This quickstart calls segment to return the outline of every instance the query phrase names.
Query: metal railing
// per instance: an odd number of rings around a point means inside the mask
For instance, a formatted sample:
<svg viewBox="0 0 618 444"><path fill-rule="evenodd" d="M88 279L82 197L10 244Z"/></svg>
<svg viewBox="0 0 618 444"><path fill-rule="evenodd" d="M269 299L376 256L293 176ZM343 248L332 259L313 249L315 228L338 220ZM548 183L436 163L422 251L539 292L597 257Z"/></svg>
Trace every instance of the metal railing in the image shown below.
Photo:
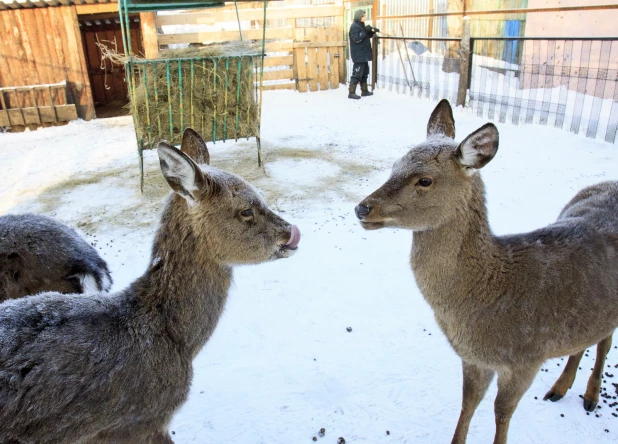
<svg viewBox="0 0 618 444"><path fill-rule="evenodd" d="M611 143L615 143L618 120L618 38L492 38L471 38L471 74L469 78L468 99L466 105L472 108L477 115L502 122L537 124L568 130L574 133L585 133L586 137L599 138ZM501 59L496 54L508 55Z"/></svg>
<svg viewBox="0 0 618 444"><path fill-rule="evenodd" d="M469 50L463 44L462 39L450 39L418 37L378 37L376 86L417 97L437 100L445 98L472 109L477 116L501 122L516 124L536 124L558 128L615 143L618 124L618 38L510 37L473 37L469 39Z"/></svg>
<svg viewBox="0 0 618 444"><path fill-rule="evenodd" d="M390 91L407 94L421 98L431 98L435 100L447 98L455 103L458 89L460 65L460 47L461 39L436 37L430 38L380 36L376 40L379 44L374 44L374 63L376 75L375 82L379 88L386 88Z"/></svg>

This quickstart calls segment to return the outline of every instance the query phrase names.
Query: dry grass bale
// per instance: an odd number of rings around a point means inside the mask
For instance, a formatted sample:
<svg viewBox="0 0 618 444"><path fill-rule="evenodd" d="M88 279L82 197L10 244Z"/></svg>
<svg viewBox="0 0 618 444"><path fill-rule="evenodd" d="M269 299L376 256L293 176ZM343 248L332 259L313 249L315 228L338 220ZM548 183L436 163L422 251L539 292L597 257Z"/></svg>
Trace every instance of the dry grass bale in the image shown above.
<svg viewBox="0 0 618 444"><path fill-rule="evenodd" d="M135 118L138 138L143 139L145 145L155 146L159 140L166 140L174 144L181 144L183 128L192 127L207 141L251 137L258 134L259 122L259 112L256 94L254 70L260 64L259 51L255 44L244 42L228 42L226 43L161 51L158 58L149 60L132 57L135 64L134 73L136 87L128 105ZM108 53L108 57L126 62L128 58Z"/></svg>

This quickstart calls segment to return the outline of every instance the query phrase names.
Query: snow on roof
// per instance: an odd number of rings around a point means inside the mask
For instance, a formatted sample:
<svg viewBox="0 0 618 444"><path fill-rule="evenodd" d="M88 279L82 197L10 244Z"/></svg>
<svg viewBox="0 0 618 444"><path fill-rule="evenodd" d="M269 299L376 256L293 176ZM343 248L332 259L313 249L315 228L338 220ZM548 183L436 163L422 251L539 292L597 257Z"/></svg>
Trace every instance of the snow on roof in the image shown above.
<svg viewBox="0 0 618 444"><path fill-rule="evenodd" d="M94 4L117 3L117 0L0 0L0 10L7 9L19 9L43 7L56 6L79 5Z"/></svg>

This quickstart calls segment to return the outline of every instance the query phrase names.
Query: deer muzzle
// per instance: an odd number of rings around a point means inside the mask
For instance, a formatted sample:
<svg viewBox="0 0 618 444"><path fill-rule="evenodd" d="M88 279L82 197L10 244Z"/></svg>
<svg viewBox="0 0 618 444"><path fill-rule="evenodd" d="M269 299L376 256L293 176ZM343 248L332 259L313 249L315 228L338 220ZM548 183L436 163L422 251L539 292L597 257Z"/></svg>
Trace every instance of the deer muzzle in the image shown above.
<svg viewBox="0 0 618 444"><path fill-rule="evenodd" d="M299 243L301 238L301 234L299 229L296 225L292 225L291 230L290 238L289 239L283 246L287 249L293 250L297 249Z"/></svg>
<svg viewBox="0 0 618 444"><path fill-rule="evenodd" d="M360 221L364 220L366 216L368 216L371 210L371 207L365 204L360 204L355 207L355 212L357 217Z"/></svg>
<svg viewBox="0 0 618 444"><path fill-rule="evenodd" d="M373 230L385 227L385 225L380 215L380 211L376 212L373 206L367 203L367 199L355 207L355 213L360 222L362 227L367 230Z"/></svg>

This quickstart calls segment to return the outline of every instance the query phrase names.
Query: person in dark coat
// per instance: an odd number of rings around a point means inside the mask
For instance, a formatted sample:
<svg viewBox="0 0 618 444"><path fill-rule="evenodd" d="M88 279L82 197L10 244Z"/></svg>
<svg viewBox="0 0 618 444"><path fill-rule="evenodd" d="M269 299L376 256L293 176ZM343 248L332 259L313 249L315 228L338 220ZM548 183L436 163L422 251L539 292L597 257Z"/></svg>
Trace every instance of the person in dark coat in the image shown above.
<svg viewBox="0 0 618 444"><path fill-rule="evenodd" d="M365 10L357 10L354 14L354 20L349 31L349 36L350 54L353 62L353 66L349 88L349 93L348 98L353 99L361 99L356 93L357 84L361 83L361 96L369 96L374 94L368 91L367 82L369 71L369 66L368 62L372 60L371 37L380 30L364 24L366 16Z"/></svg>

